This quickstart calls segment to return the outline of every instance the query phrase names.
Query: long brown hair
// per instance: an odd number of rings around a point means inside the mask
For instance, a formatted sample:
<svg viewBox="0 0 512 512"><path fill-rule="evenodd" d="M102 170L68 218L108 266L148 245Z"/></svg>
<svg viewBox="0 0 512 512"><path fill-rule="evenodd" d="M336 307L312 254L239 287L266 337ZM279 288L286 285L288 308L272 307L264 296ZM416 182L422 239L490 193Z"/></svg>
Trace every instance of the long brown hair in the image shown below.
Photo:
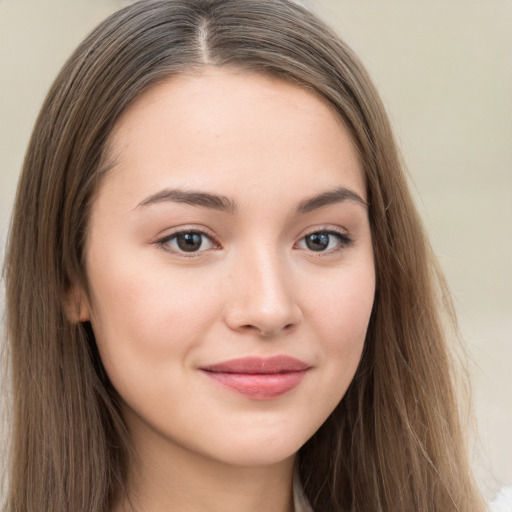
<svg viewBox="0 0 512 512"><path fill-rule="evenodd" d="M5 268L13 424L6 510L10 512L107 512L124 484L131 453L116 395L103 369L89 325L69 321L62 303L67 290L75 283L87 289L83 250L91 201L109 166L106 150L109 134L123 110L136 96L159 81L206 64L229 67L276 76L311 89L331 103L348 128L359 153L366 182L377 279L376 296L362 360L346 396L316 434L300 449L300 474L306 494L317 512L343 512L480 511L485 509L471 476L441 313L450 303L410 195L385 110L366 71L352 52L321 20L289 0L146 0L124 8L107 19L79 46L60 72L43 105L30 142L18 188Z"/></svg>

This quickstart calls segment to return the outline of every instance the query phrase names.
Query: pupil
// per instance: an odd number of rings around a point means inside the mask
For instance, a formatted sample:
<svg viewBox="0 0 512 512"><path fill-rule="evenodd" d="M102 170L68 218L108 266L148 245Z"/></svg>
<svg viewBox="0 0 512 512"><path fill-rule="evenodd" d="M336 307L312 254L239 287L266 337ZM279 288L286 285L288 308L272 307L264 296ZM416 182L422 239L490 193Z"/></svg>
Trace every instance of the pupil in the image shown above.
<svg viewBox="0 0 512 512"><path fill-rule="evenodd" d="M306 236L306 246L311 250L316 251L320 251L324 250L328 247L329 243L329 234L323 233L317 233Z"/></svg>
<svg viewBox="0 0 512 512"><path fill-rule="evenodd" d="M198 233L185 233L187 234L182 234L177 237L177 243L180 249L186 252L192 252L197 250L201 247L202 241L202 236Z"/></svg>

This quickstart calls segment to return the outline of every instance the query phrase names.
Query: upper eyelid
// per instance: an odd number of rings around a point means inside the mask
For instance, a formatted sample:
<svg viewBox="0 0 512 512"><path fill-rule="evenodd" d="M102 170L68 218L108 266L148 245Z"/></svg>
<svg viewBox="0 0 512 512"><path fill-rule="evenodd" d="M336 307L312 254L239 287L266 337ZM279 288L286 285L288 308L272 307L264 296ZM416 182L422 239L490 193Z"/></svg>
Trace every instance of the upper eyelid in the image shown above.
<svg viewBox="0 0 512 512"><path fill-rule="evenodd" d="M217 238L215 234L210 230L204 227L196 226L192 225L190 226L180 227L166 232L165 234L159 235L156 238L155 242L159 242L161 241L168 240L178 235L186 233L196 233L204 235L209 238L216 243L219 243Z"/></svg>
<svg viewBox="0 0 512 512"><path fill-rule="evenodd" d="M353 239L348 230L340 226L334 226L322 226L318 227L310 228L306 230L301 233L297 240L301 240L305 237L312 234L319 233L333 233L348 238Z"/></svg>

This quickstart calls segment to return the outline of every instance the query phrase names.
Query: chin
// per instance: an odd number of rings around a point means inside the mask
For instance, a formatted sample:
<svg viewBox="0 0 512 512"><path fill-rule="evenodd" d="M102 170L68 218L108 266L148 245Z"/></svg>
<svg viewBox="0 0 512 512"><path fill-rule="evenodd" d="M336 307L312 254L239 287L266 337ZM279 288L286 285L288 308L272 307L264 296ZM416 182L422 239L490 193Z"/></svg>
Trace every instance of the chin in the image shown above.
<svg viewBox="0 0 512 512"><path fill-rule="evenodd" d="M252 431L249 436L231 435L210 445L207 452L209 457L231 465L244 466L265 466L277 464L293 459L298 451L310 437L309 433L295 432L290 428L285 430L281 429L273 429Z"/></svg>
<svg viewBox="0 0 512 512"><path fill-rule="evenodd" d="M287 446L279 446L275 444L272 446L267 445L263 447L261 445L251 446L232 447L228 452L215 454L215 459L229 465L244 467L260 467L276 465L294 460L296 454L300 446L293 449Z"/></svg>

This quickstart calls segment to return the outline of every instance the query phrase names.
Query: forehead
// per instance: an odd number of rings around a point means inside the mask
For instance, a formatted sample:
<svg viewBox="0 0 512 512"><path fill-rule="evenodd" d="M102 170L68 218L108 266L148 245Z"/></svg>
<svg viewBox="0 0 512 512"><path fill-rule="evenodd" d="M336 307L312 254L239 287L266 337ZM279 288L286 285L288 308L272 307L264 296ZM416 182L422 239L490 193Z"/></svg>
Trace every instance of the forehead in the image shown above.
<svg viewBox="0 0 512 512"><path fill-rule="evenodd" d="M118 121L110 137L109 145L115 164L111 178L134 182L134 189L142 194L154 192L155 188L169 186L169 180L177 187L208 187L211 191L224 194L240 192L243 184L246 191L261 190L265 181L271 181L275 187L292 190L294 185L305 185L315 194L317 188L337 186L340 179L365 197L364 181L355 149L347 130L332 105L313 91L287 81L262 75L208 67L196 73L183 74L170 78L147 90L132 102Z"/></svg>

